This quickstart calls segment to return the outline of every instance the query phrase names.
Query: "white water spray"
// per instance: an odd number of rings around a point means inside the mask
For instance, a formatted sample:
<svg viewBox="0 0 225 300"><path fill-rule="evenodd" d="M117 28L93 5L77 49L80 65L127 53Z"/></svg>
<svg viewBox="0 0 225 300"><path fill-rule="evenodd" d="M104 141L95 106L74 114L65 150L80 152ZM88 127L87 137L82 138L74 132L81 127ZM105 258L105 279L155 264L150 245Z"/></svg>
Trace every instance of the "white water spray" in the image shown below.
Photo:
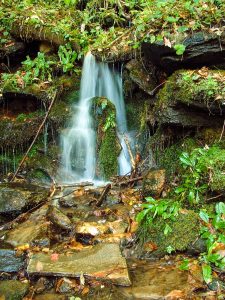
<svg viewBox="0 0 225 300"><path fill-rule="evenodd" d="M93 180L95 176L96 160L96 140L93 123L90 111L92 103L91 100L95 97L105 97L115 105L116 109L118 135L122 148L120 156L118 160L119 166L119 171L121 175L128 173L131 169L129 156L126 145L124 141L124 135L127 134L127 127L125 111L122 88L122 79L119 73L110 69L108 64L96 62L95 58L92 54L88 53L85 58L82 73L80 92L80 99L78 105L73 105L74 113L70 127L62 135L62 168L61 173L64 181Z"/></svg>

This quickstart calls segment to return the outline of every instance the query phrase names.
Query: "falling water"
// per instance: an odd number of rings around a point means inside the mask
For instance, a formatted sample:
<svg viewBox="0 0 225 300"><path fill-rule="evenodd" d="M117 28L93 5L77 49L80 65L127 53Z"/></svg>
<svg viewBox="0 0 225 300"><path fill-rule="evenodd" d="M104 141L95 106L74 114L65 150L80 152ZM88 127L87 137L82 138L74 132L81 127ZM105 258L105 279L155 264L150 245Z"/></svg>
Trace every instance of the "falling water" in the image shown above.
<svg viewBox="0 0 225 300"><path fill-rule="evenodd" d="M92 104L91 100L97 96L103 96L109 99L116 107L118 137L119 137L122 149L118 162L119 162L119 171L122 176L131 170L128 152L124 140L124 134L127 134L127 127L125 111L122 88L122 78L119 73L110 69L108 64L96 62L95 57L89 53L85 57L82 74L80 93L80 99L78 105L74 105L73 109L74 111L72 121L69 128L62 134L62 165L63 167L61 171L65 181L65 175L68 180L93 180L95 175L96 163L96 140L92 118L90 113L90 109Z"/></svg>

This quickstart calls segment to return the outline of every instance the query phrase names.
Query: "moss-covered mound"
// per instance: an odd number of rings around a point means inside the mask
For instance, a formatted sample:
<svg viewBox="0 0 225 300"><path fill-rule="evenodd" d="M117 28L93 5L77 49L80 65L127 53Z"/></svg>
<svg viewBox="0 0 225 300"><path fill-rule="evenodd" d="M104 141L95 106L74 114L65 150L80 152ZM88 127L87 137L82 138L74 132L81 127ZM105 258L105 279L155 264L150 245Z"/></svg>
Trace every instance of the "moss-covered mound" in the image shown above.
<svg viewBox="0 0 225 300"><path fill-rule="evenodd" d="M97 160L98 168L97 172L99 176L104 179L108 179L112 176L118 174L118 161L117 159L121 150L121 147L118 140L116 129L116 112L115 107L110 101L103 97L99 98L96 98L93 103L94 113L96 122L95 127L96 125L97 139Z"/></svg>
<svg viewBox="0 0 225 300"><path fill-rule="evenodd" d="M199 235L200 224L198 216L194 211L187 211L179 214L175 221L173 221L170 219L164 220L161 218L156 218L151 225L147 228L146 243L147 243L145 249L147 251L147 256L162 256L171 251L183 251L187 249L191 244L195 242ZM148 247L148 243L154 244L156 249L152 252L148 252L149 251ZM170 227L170 231L165 235L165 229L166 225Z"/></svg>
<svg viewBox="0 0 225 300"><path fill-rule="evenodd" d="M162 109L175 104L179 102L186 105L201 109L207 109L212 113L216 111L220 113L224 110L225 89L224 84L225 71L221 70L210 70L206 68L203 68L199 70L190 70L176 71L173 75L169 77L162 90L159 92L156 107Z"/></svg>

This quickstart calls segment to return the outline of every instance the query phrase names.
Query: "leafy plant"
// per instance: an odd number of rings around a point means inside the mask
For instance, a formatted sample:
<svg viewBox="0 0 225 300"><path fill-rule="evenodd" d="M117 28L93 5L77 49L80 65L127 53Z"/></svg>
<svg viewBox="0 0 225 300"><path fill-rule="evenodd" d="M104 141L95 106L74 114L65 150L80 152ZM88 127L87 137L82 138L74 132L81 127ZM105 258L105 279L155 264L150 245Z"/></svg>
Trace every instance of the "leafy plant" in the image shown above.
<svg viewBox="0 0 225 300"><path fill-rule="evenodd" d="M111 112L107 117L105 123L103 127L103 131L105 132L110 128L115 128L116 126L116 117L114 112Z"/></svg>
<svg viewBox="0 0 225 300"><path fill-rule="evenodd" d="M175 51L176 49L176 54L179 55L183 55L184 51L185 53L186 46L182 44L177 44L175 45L174 46Z"/></svg>
<svg viewBox="0 0 225 300"><path fill-rule="evenodd" d="M58 55L60 59L60 62L63 68L63 72L66 73L74 70L74 63L77 57L77 53L74 51L72 49L70 44L66 44L65 46L60 46L58 51Z"/></svg>
<svg viewBox="0 0 225 300"><path fill-rule="evenodd" d="M178 202L166 199L155 200L155 199L151 197L147 197L146 199L146 203L144 203L140 206L144 209L143 210L137 214L136 220L141 224L141 223L146 222L150 227L150 225L156 217L160 217L165 220L169 219L174 221L178 215L179 213L180 206ZM172 231L171 227L167 224L166 223L164 230L164 234L166 235Z"/></svg>
<svg viewBox="0 0 225 300"><path fill-rule="evenodd" d="M178 197L183 201L189 200L187 201L191 204L195 204L199 203L202 199L202 197L207 190L208 186L203 180L205 173L207 169L205 164L203 163L201 159L206 153L207 149L198 148L193 150L190 154L185 152L181 153L180 160L184 169L184 173L182 176L182 182L179 187L175 189L175 193L180 196Z"/></svg>
<svg viewBox="0 0 225 300"><path fill-rule="evenodd" d="M225 269L225 234L224 236L225 230L225 203L220 202L215 205L215 213L209 215L206 210L202 210L198 213L200 217L203 222L203 225L201 229L201 235L203 239L205 239L207 248L206 252L201 254L200 259L202 266L203 277L206 283L212 282L212 270L214 266L220 269Z"/></svg>

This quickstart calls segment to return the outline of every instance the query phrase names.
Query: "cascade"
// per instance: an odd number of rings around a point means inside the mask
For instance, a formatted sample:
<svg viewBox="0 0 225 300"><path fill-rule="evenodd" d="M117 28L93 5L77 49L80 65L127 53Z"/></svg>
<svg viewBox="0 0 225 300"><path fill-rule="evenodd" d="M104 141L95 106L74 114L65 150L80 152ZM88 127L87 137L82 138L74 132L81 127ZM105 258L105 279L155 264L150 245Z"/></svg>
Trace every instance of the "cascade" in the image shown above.
<svg viewBox="0 0 225 300"><path fill-rule="evenodd" d="M63 179L65 181L93 180L95 176L96 162L96 139L92 117L90 113L92 102L91 100L95 97L105 97L115 105L118 135L122 149L118 160L119 166L119 172L122 176L131 170L129 155L124 138L124 134L127 134L127 126L125 110L122 87L122 79L121 74L109 68L108 64L100 62L96 62L95 58L90 52L85 56L82 72L79 103L73 106L73 116L68 128L63 132L61 137L62 153L62 167L60 172Z"/></svg>

